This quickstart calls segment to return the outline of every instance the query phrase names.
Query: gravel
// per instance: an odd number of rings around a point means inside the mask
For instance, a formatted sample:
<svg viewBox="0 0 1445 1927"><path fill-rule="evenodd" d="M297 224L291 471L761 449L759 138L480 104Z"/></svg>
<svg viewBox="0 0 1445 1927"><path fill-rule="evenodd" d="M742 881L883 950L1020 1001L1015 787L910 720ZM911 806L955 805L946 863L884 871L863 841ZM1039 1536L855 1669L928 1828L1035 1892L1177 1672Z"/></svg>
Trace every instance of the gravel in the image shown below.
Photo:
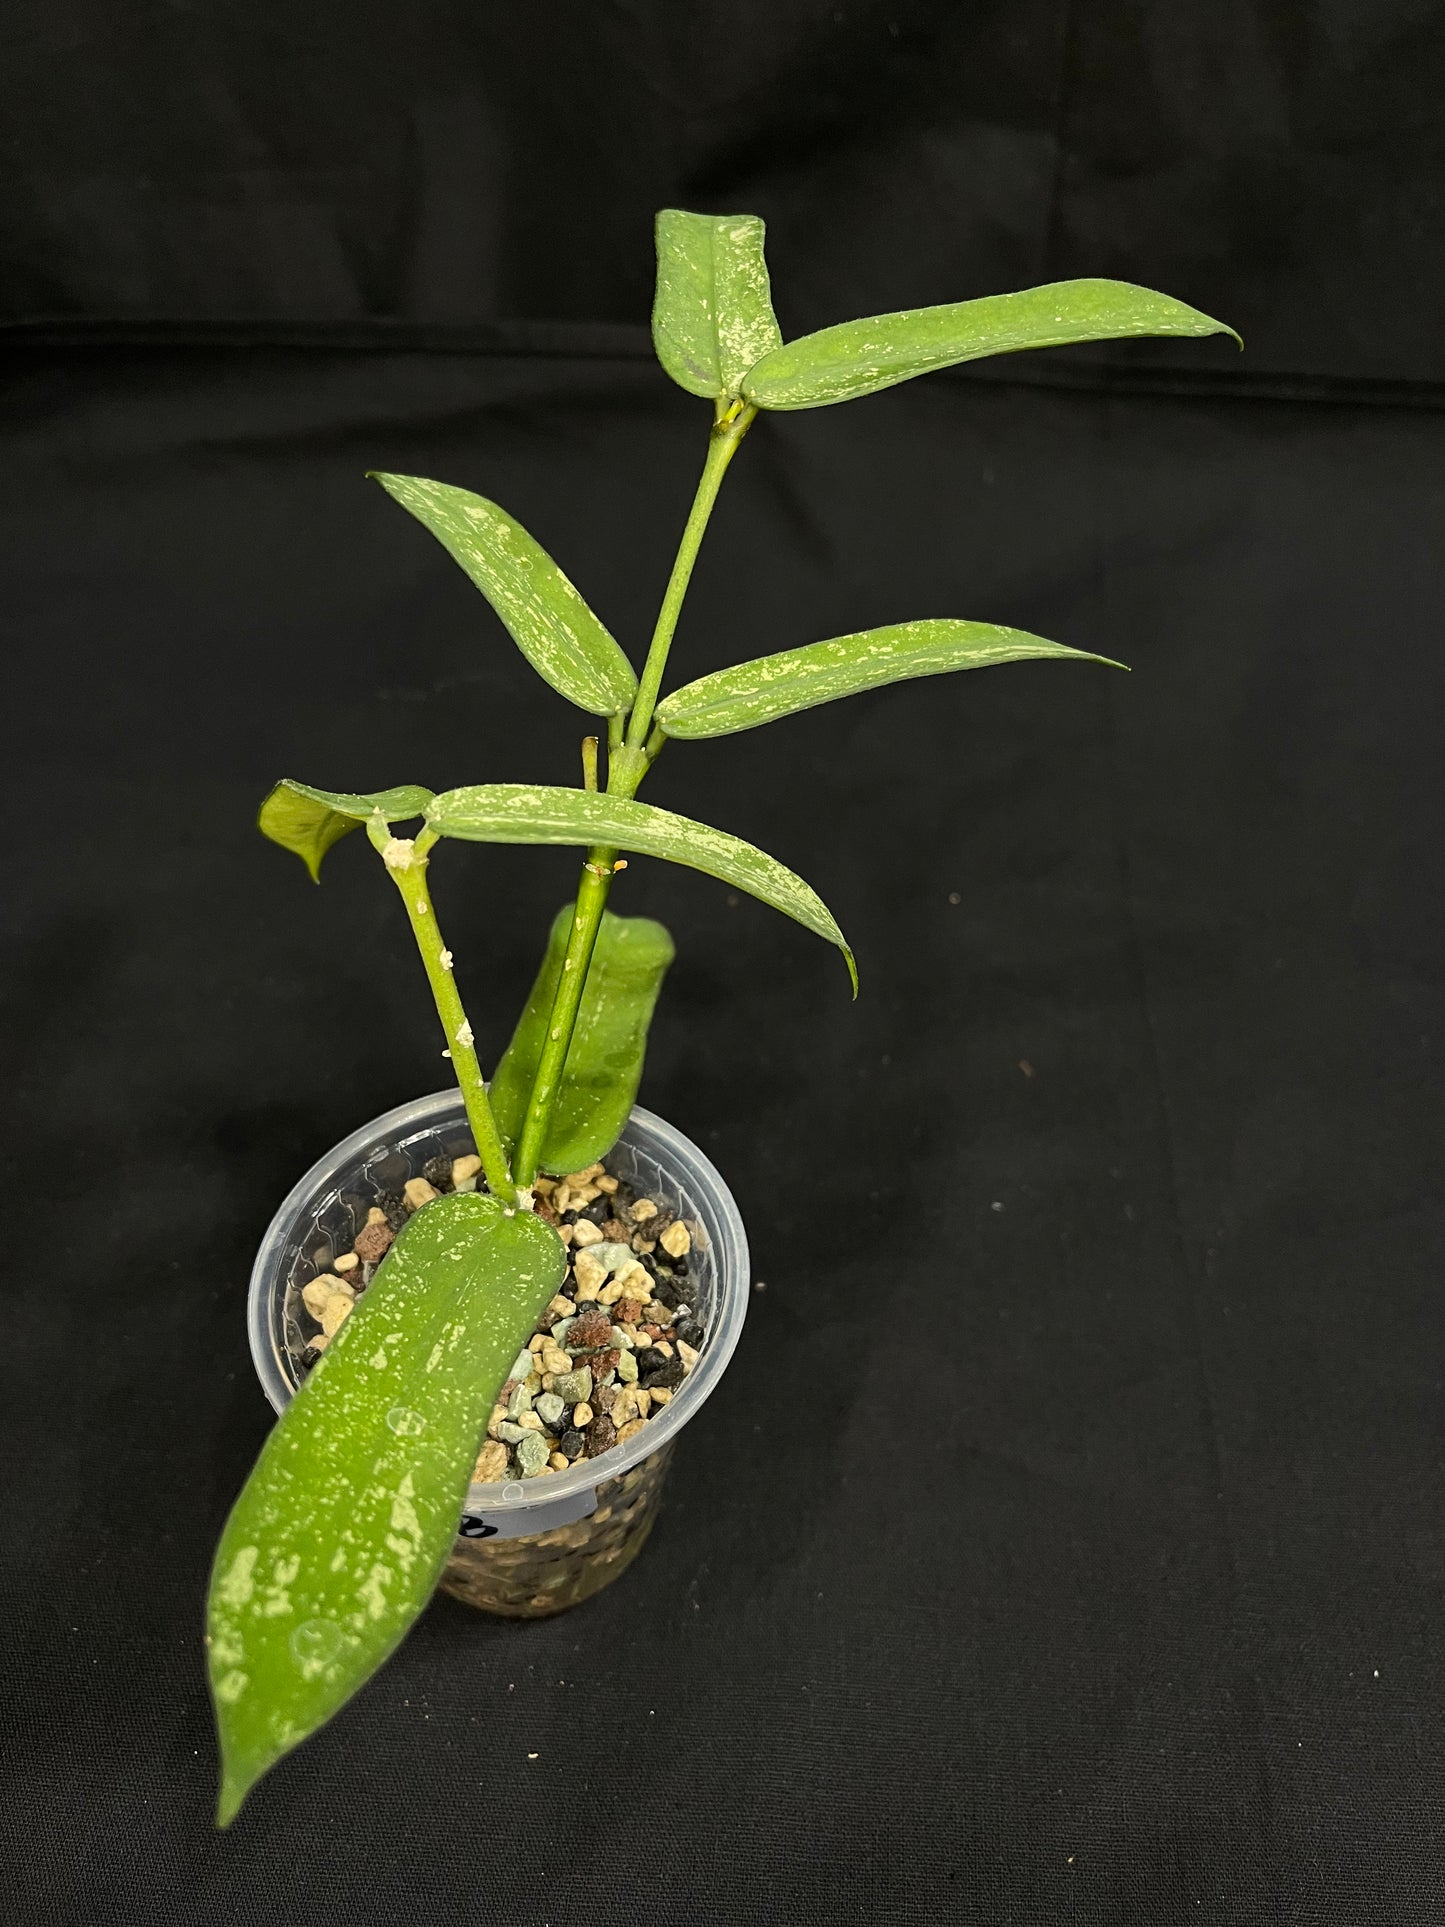
<svg viewBox="0 0 1445 1927"><path fill-rule="evenodd" d="M569 1274L541 1317L531 1343L517 1354L490 1416L473 1477L483 1483L542 1477L636 1437L667 1404L696 1364L706 1333L686 1280L695 1229L654 1198L639 1194L599 1163L561 1179L538 1178L535 1207L569 1244ZM475 1190L481 1182L480 1160L471 1154L455 1159L433 1157L401 1189L380 1193L351 1249L300 1290L305 1314L319 1329L309 1335L302 1369L309 1369L375 1274L397 1232L412 1213L452 1190Z"/></svg>

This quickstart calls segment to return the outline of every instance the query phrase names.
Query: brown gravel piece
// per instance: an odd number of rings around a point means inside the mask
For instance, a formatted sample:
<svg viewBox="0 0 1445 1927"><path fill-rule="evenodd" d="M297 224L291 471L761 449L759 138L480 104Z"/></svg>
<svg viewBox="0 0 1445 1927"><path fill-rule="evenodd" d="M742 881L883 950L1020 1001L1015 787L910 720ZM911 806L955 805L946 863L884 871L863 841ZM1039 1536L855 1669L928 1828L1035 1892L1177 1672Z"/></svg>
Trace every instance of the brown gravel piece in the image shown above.
<svg viewBox="0 0 1445 1927"><path fill-rule="evenodd" d="M554 1227L560 1226L561 1220L560 1214L549 1201L539 1196L534 1201L533 1209L535 1214Z"/></svg>
<svg viewBox="0 0 1445 1927"><path fill-rule="evenodd" d="M617 1369L619 1349L613 1347L577 1361L591 1366L595 1383Z"/></svg>
<svg viewBox="0 0 1445 1927"><path fill-rule="evenodd" d="M608 1414L618 1394L618 1387L614 1385L594 1385L590 1400L595 1414L604 1416Z"/></svg>
<svg viewBox="0 0 1445 1927"><path fill-rule="evenodd" d="M394 1240L396 1235L387 1223L382 1221L367 1224L353 1243L353 1250L362 1263L374 1265L379 1263Z"/></svg>
<svg viewBox="0 0 1445 1927"><path fill-rule="evenodd" d="M630 1241L631 1227L614 1217L604 1221L600 1227L603 1241L626 1243Z"/></svg>
<svg viewBox="0 0 1445 1927"><path fill-rule="evenodd" d="M567 1335L568 1348L574 1350L607 1346L611 1336L612 1320L605 1312L591 1309L580 1312L569 1328Z"/></svg>
<svg viewBox="0 0 1445 1927"><path fill-rule="evenodd" d="M596 1417L587 1429L587 1443L586 1450L588 1458L599 1456L610 1448L617 1440L617 1429L608 1416L603 1414Z"/></svg>
<svg viewBox="0 0 1445 1927"><path fill-rule="evenodd" d="M635 1325L642 1311L642 1302L635 1299L624 1297L616 1302L614 1309L616 1323L621 1326Z"/></svg>

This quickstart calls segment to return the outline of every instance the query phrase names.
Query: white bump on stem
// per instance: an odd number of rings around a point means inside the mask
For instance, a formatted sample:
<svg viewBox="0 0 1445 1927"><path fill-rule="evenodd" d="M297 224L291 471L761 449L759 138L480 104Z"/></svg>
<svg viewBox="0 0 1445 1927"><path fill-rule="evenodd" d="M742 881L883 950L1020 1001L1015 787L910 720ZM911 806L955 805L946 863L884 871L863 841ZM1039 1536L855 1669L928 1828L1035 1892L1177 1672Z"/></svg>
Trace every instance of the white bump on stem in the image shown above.
<svg viewBox="0 0 1445 1927"><path fill-rule="evenodd" d="M387 867L394 871L402 871L410 869L413 865L415 848L414 840L393 837L388 840L382 851L383 860Z"/></svg>
<svg viewBox="0 0 1445 1927"><path fill-rule="evenodd" d="M453 970L453 953L448 949L444 948L440 953L439 961L442 969L449 972Z"/></svg>
<svg viewBox="0 0 1445 1927"><path fill-rule="evenodd" d="M466 1047L471 1047L474 1042L474 1033L468 1021L464 1020L455 1034L455 1042Z"/></svg>

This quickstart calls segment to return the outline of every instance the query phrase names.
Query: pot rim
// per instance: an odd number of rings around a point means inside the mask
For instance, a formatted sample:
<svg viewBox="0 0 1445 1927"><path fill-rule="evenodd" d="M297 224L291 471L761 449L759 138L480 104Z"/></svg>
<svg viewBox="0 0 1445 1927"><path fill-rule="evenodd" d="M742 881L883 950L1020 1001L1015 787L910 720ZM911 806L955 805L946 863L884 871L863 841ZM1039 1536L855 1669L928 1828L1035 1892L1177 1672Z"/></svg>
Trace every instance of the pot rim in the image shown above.
<svg viewBox="0 0 1445 1927"><path fill-rule="evenodd" d="M715 1269L714 1300L699 1361L661 1413L630 1440L594 1458L579 1461L568 1471L529 1479L470 1485L466 1512L516 1513L578 1500L662 1449L699 1410L722 1376L739 1339L750 1293L749 1253L742 1220L729 1188L704 1152L673 1125L642 1106L634 1106L621 1137L660 1165L689 1199L690 1213L702 1219ZM264 1234L250 1275L247 1314L251 1356L263 1390L279 1415L297 1390L288 1368L277 1315L299 1246L298 1221L312 1216L325 1193L336 1188L346 1165L395 1148L396 1140L454 1121L464 1127L467 1116L456 1086L390 1109L356 1130L316 1161L287 1193Z"/></svg>

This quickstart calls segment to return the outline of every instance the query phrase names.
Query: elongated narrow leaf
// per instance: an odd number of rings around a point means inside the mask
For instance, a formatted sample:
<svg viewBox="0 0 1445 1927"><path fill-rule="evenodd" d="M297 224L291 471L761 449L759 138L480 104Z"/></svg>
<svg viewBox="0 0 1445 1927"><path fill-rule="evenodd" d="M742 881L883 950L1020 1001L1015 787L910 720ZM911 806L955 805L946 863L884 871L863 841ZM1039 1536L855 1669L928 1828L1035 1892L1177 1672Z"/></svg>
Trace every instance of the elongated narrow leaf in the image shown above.
<svg viewBox="0 0 1445 1927"><path fill-rule="evenodd" d="M313 880L319 882L320 865L327 851L342 837L379 812L389 823L423 815L434 794L422 786L402 786L368 794L328 792L284 778L265 799L258 815L258 828L272 841L302 858Z"/></svg>
<svg viewBox="0 0 1445 1927"><path fill-rule="evenodd" d="M1175 299L1131 284L1101 279L1081 279L985 298L865 318L841 324L795 340L767 355L748 372L742 384L744 396L761 408L782 411L807 409L855 399L940 368L979 358L1040 347L1139 336L1204 336L1235 331Z"/></svg>
<svg viewBox="0 0 1445 1927"><path fill-rule="evenodd" d="M559 568L522 525L493 502L461 488L421 478L379 473L373 478L432 533L485 596L531 665L554 689L588 713L605 716L627 712L637 688L637 678L620 646Z"/></svg>
<svg viewBox="0 0 1445 1927"><path fill-rule="evenodd" d="M700 822L632 800L570 788L498 784L461 788L440 794L429 807L427 821L438 834L480 841L508 843L602 846L656 856L704 871L764 901L841 949L856 991L857 975L851 950L826 905L802 879L756 847Z"/></svg>
<svg viewBox="0 0 1445 1927"><path fill-rule="evenodd" d="M655 349L665 371L688 392L708 398L738 394L744 376L755 363L781 346L782 338L771 304L769 278L764 255L764 222L752 215L715 217L666 208L656 218L657 278L652 323Z"/></svg>
<svg viewBox="0 0 1445 1927"><path fill-rule="evenodd" d="M1009 627L937 618L887 626L784 651L712 673L671 693L657 708L656 720L667 734L684 740L713 737L748 729L804 709L894 682L1020 660L1061 658L1119 664Z"/></svg>
<svg viewBox="0 0 1445 1927"><path fill-rule="evenodd" d="M222 1754L219 1823L228 1824L255 1780L332 1715L390 1654L427 1601L455 1536L483 1427L506 1371L565 1272L565 1252L554 1232L528 1211L507 1216L499 1199L473 1193L448 1195L423 1208L407 1223L382 1267L273 1431L226 1525L216 1555L208 1607L208 1664Z"/></svg>
<svg viewBox="0 0 1445 1927"><path fill-rule="evenodd" d="M616 1142L630 1114L640 1084L649 1025L675 947L665 926L647 918L625 918L606 912L600 926L574 1032L540 1162L544 1171L573 1172L604 1156ZM519 1139L571 930L572 907L569 903L554 920L545 958L512 1038L488 1088L494 1116L509 1145Z"/></svg>

